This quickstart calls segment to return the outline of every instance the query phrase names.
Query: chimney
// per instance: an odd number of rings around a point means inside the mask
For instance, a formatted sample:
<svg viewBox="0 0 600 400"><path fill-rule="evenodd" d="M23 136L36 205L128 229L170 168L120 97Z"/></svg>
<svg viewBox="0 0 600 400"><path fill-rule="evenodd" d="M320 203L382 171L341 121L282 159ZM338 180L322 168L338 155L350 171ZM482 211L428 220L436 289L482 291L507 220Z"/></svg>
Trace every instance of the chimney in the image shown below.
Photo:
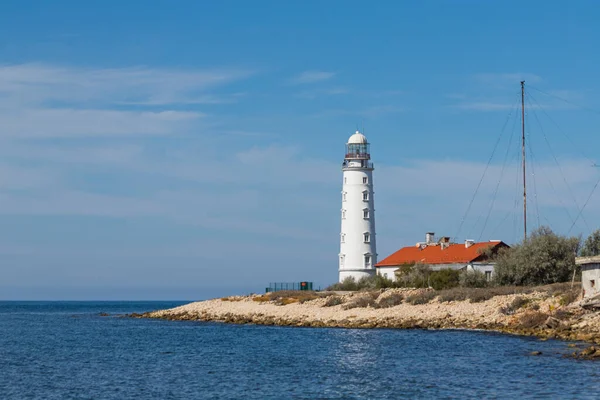
<svg viewBox="0 0 600 400"><path fill-rule="evenodd" d="M468 239L466 240L465 241L465 248L469 248L470 247L474 244L474 240Z"/></svg>
<svg viewBox="0 0 600 400"><path fill-rule="evenodd" d="M433 239L435 234L434 232L427 232L426 235L426 244L428 245L432 243L433 243Z"/></svg>

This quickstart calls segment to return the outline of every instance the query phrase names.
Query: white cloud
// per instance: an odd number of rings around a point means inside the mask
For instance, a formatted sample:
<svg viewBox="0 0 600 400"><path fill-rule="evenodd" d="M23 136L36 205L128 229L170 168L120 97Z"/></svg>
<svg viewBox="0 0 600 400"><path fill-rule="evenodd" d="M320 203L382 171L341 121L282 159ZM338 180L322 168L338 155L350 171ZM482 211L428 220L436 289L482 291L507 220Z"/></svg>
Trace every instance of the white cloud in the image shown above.
<svg viewBox="0 0 600 400"><path fill-rule="evenodd" d="M88 102L114 104L130 102L135 103L161 104L213 102L218 98L206 93L206 90L249 77L254 71L230 68L206 70L174 70L142 67L105 69L58 66L34 63L9 65L0 66L0 94L13 102L38 104L51 101L60 101L84 103Z"/></svg>
<svg viewBox="0 0 600 400"><path fill-rule="evenodd" d="M24 138L101 136L122 135L161 135L187 132L192 125L205 116L199 112L165 111L154 112L148 111L135 111L64 109L28 109L20 111L3 113L0 108L0 137Z"/></svg>
<svg viewBox="0 0 600 400"><path fill-rule="evenodd" d="M207 125L205 113L196 109L200 104L221 104L232 103L243 97L244 93L236 92L230 93L214 92L217 88L250 77L254 71L232 68L197 70L156 69L143 67L105 69L72 67L30 63L0 66L0 137L26 138L81 137L93 136L164 135L186 133Z"/></svg>
<svg viewBox="0 0 600 400"><path fill-rule="evenodd" d="M290 84L307 84L311 83L320 82L332 79L336 74L335 72L320 71L316 71L305 71L294 77L290 79Z"/></svg>

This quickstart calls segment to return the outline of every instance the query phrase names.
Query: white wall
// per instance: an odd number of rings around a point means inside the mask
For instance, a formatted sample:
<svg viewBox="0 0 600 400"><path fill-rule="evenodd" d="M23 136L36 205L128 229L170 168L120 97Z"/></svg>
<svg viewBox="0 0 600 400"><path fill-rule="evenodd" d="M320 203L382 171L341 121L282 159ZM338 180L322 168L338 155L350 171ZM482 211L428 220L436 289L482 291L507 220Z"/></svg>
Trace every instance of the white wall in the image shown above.
<svg viewBox="0 0 600 400"><path fill-rule="evenodd" d="M342 216L341 223L339 265L339 278L340 282L348 276L352 276L357 280L365 276L372 276L375 272L374 266L377 262L373 181L372 168L350 167L343 168L342 205L340 212ZM370 237L369 243L364 243L364 233L369 233ZM364 219L363 210L368 209L369 217ZM363 201L363 192L368 193L368 201ZM370 262L365 265L365 255L370 255ZM365 177L366 183L362 182Z"/></svg>
<svg viewBox="0 0 600 400"><path fill-rule="evenodd" d="M582 273L582 286L585 294L584 297L591 297L600 294L600 288L599 290L600 280L600 263L596 264L591 264L581 265ZM595 280L595 285L593 288L591 285L591 280Z"/></svg>
<svg viewBox="0 0 600 400"><path fill-rule="evenodd" d="M395 266L393 267L378 267L377 269L377 273L393 281L396 281L396 278L395 271L399 269L399 267Z"/></svg>

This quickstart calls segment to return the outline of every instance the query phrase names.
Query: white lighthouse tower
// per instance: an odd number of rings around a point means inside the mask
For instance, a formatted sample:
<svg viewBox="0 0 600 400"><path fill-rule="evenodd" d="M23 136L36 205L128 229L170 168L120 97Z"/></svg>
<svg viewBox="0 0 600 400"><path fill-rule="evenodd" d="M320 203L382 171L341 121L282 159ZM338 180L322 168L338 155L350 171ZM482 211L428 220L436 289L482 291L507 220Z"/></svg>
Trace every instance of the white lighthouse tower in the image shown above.
<svg viewBox="0 0 600 400"><path fill-rule="evenodd" d="M365 136L358 131L348 139L346 146L346 152L342 167L343 175L339 266L339 281L341 282L348 277L352 277L357 281L361 278L375 275L375 265L377 261L373 188L373 164L370 160L370 146Z"/></svg>

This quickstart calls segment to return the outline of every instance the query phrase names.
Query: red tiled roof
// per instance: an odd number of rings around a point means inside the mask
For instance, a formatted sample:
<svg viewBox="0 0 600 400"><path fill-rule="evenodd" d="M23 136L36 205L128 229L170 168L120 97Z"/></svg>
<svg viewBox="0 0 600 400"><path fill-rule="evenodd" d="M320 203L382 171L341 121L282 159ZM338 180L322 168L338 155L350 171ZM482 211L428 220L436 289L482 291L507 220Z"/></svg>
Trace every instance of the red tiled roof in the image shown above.
<svg viewBox="0 0 600 400"><path fill-rule="evenodd" d="M508 247L505 243L501 242L487 242L475 243L467 248L462 243L452 244L442 250L441 245L428 246L423 249L417 246L405 247L399 250L376 264L376 267L393 266L397 266L410 263L437 264L466 263L475 261L482 256L479 251L489 247L495 250L501 247Z"/></svg>

